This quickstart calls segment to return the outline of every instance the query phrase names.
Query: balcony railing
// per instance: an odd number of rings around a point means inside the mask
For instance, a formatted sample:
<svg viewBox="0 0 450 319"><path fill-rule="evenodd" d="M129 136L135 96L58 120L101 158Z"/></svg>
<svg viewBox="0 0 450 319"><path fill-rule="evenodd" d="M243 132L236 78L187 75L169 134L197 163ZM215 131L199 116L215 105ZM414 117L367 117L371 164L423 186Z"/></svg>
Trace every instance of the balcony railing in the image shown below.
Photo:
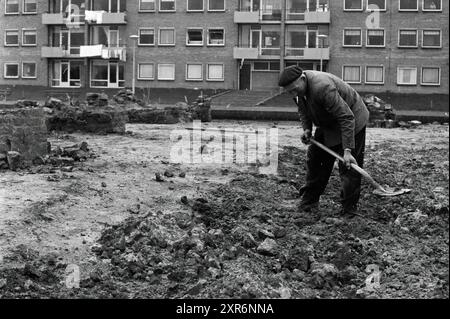
<svg viewBox="0 0 450 319"><path fill-rule="evenodd" d="M276 22L281 21L282 15L281 9L273 8L271 9L263 9L251 11L249 10L245 10L235 11L234 16L234 22L240 24L248 23L271 22ZM306 23L330 23L330 12L328 11L328 7L323 7L316 10L301 10L292 8L286 10L286 21L300 21Z"/></svg>
<svg viewBox="0 0 450 319"><path fill-rule="evenodd" d="M64 25L62 24L74 26L80 25L85 23L85 17L84 13L74 14L69 14L66 12L63 12L59 13L43 13L42 16L42 24L47 25Z"/></svg>
<svg viewBox="0 0 450 319"><path fill-rule="evenodd" d="M125 24L127 23L126 18L126 13L124 12L116 12L92 11L88 11L88 9L85 13L85 21L91 24Z"/></svg>
<svg viewBox="0 0 450 319"><path fill-rule="evenodd" d="M109 47L102 45L89 45L85 46L80 46L80 57L96 57L104 59L117 59L122 61L126 61L126 47L122 46L113 47Z"/></svg>
<svg viewBox="0 0 450 319"><path fill-rule="evenodd" d="M265 48L235 47L233 53L234 59L257 59L278 58L280 57L281 49L279 48ZM295 58L305 60L329 60L330 56L330 52L329 48L295 48L289 47L285 49L285 57L290 58Z"/></svg>
<svg viewBox="0 0 450 319"><path fill-rule="evenodd" d="M321 59L325 60L329 60L330 56L330 52L329 48L286 48L286 52L285 56L287 57L303 59L308 60L317 60Z"/></svg>
<svg viewBox="0 0 450 319"><path fill-rule="evenodd" d="M75 47L68 49L64 47L58 47L44 46L42 47L41 48L41 57L44 58L75 58L80 57L80 47Z"/></svg>

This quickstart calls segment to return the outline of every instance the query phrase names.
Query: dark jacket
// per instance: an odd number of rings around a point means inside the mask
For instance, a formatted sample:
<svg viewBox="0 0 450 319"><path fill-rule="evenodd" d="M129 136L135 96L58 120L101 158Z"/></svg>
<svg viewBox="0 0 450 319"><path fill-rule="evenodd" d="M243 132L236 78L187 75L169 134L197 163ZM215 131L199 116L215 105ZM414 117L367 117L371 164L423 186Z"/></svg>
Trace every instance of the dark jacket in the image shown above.
<svg viewBox="0 0 450 319"><path fill-rule="evenodd" d="M369 112L360 95L348 84L339 78L329 73L314 71L304 71L307 79L307 86L305 98L301 101L294 99L298 107L301 123L304 129L308 129L312 130L312 124L322 129L324 133L325 141L325 145L331 147L342 143L344 149L347 148L353 149L355 146L354 136L358 133L367 125L369 118Z"/></svg>

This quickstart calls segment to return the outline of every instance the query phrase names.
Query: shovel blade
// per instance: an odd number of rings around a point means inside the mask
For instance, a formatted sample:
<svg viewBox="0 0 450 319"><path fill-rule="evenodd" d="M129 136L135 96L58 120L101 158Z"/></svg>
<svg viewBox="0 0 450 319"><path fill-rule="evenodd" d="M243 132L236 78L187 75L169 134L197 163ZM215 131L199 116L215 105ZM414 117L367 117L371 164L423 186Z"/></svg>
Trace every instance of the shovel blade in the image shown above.
<svg viewBox="0 0 450 319"><path fill-rule="evenodd" d="M392 197L401 195L406 194L411 192L411 189L401 189L383 188L378 188L373 191L373 194L384 197Z"/></svg>

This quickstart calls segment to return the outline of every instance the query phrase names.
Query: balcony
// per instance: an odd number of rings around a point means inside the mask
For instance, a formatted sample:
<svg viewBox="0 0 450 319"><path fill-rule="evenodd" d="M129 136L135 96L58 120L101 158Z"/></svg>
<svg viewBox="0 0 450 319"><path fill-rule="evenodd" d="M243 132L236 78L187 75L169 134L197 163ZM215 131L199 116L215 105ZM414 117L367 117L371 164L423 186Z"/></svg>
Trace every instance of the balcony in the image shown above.
<svg viewBox="0 0 450 319"><path fill-rule="evenodd" d="M234 16L234 23L238 24L241 23L258 23L260 20L260 14L258 11L254 12L246 11L235 11Z"/></svg>
<svg viewBox="0 0 450 319"><path fill-rule="evenodd" d="M126 13L124 12L113 13L109 12L99 11L86 11L85 14L85 19L87 23L94 24L104 25L107 24L125 24L127 23L126 18Z"/></svg>
<svg viewBox="0 0 450 319"><path fill-rule="evenodd" d="M310 10L286 9L286 22L289 23L316 24L330 24L331 21L330 14L327 7L321 7ZM276 8L264 9L253 11L235 11L234 16L234 23L239 24L264 23L272 23L281 22L282 16L281 10Z"/></svg>
<svg viewBox="0 0 450 319"><path fill-rule="evenodd" d="M80 48L72 48L68 50L62 47L54 47L44 46L42 47L41 48L41 57L44 58L75 58L80 57Z"/></svg>
<svg viewBox="0 0 450 319"><path fill-rule="evenodd" d="M315 12L305 12L305 23L324 24L330 24L331 20L329 11L322 12L318 11L313 11Z"/></svg>
<svg viewBox="0 0 450 319"><path fill-rule="evenodd" d="M63 16L63 13L45 13L43 14L42 15L42 24L47 25L58 25L65 24L65 20Z"/></svg>
<svg viewBox="0 0 450 319"><path fill-rule="evenodd" d="M238 47L234 47L233 54L233 58L236 59L257 59L259 56L259 50L258 48Z"/></svg>
<svg viewBox="0 0 450 319"><path fill-rule="evenodd" d="M80 46L80 57L86 57L108 59L117 59L121 61L126 61L126 47L107 47L103 45L89 45L85 46Z"/></svg>
<svg viewBox="0 0 450 319"><path fill-rule="evenodd" d="M330 52L329 48L286 48L286 58L293 58L305 60L320 60L318 59L329 60L330 58Z"/></svg>

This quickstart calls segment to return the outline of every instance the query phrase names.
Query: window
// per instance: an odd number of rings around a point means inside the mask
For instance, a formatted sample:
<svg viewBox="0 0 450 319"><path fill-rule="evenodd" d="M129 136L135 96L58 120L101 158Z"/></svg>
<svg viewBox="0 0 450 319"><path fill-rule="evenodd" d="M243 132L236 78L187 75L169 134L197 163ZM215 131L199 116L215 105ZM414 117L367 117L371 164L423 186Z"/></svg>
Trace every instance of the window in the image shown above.
<svg viewBox="0 0 450 319"><path fill-rule="evenodd" d="M146 28L144 29L139 29L139 36L138 45L143 46L151 46L155 44L155 32L153 28Z"/></svg>
<svg viewBox="0 0 450 319"><path fill-rule="evenodd" d="M203 0L187 0L187 11L203 11Z"/></svg>
<svg viewBox="0 0 450 319"><path fill-rule="evenodd" d="M18 14L19 12L19 0L6 0L5 3L5 14Z"/></svg>
<svg viewBox="0 0 450 319"><path fill-rule="evenodd" d="M363 9L363 0L344 0L344 11L362 11Z"/></svg>
<svg viewBox="0 0 450 319"><path fill-rule="evenodd" d="M5 63L4 66L4 78L18 78L19 76L19 63Z"/></svg>
<svg viewBox="0 0 450 319"><path fill-rule="evenodd" d="M203 29L189 29L187 30L186 41L186 45L193 46L202 46L203 44Z"/></svg>
<svg viewBox="0 0 450 319"><path fill-rule="evenodd" d="M402 66L397 68L397 84L400 85L416 85L417 83L417 68L415 67L404 67Z"/></svg>
<svg viewBox="0 0 450 319"><path fill-rule="evenodd" d="M154 64L152 63L140 63L138 66L138 79L141 80L153 80L154 78Z"/></svg>
<svg viewBox="0 0 450 319"><path fill-rule="evenodd" d="M175 45L175 30L172 28L160 28L159 31L159 45L162 45L171 46Z"/></svg>
<svg viewBox="0 0 450 319"><path fill-rule="evenodd" d="M367 30L367 42L366 46L369 47L384 47L385 45L385 30L373 29L371 30Z"/></svg>
<svg viewBox="0 0 450 319"><path fill-rule="evenodd" d="M366 3L367 11L386 11L386 0L365 0L367 1Z"/></svg>
<svg viewBox="0 0 450 319"><path fill-rule="evenodd" d="M422 9L424 11L442 11L442 0L423 0Z"/></svg>
<svg viewBox="0 0 450 319"><path fill-rule="evenodd" d="M361 83L361 67L359 66L343 66L343 80L348 83Z"/></svg>
<svg viewBox="0 0 450 319"><path fill-rule="evenodd" d="M35 0L23 0L23 12L24 14L37 13L37 1Z"/></svg>
<svg viewBox="0 0 450 319"><path fill-rule="evenodd" d="M209 29L208 32L208 45L215 46L224 46L225 44L225 38L224 33L225 33L224 29Z"/></svg>
<svg viewBox="0 0 450 319"><path fill-rule="evenodd" d="M423 30L422 35L422 47L425 48L441 48L441 44L442 40L441 30Z"/></svg>
<svg viewBox="0 0 450 319"><path fill-rule="evenodd" d="M175 80L175 64L158 64L158 80Z"/></svg>
<svg viewBox="0 0 450 319"><path fill-rule="evenodd" d="M202 81L203 79L203 65L199 63L188 63L186 66L186 80L189 81Z"/></svg>
<svg viewBox="0 0 450 319"><path fill-rule="evenodd" d="M225 0L208 0L208 11L225 11Z"/></svg>
<svg viewBox="0 0 450 319"><path fill-rule="evenodd" d="M18 46L19 44L19 31L17 30L6 30L5 33L5 46Z"/></svg>
<svg viewBox="0 0 450 319"><path fill-rule="evenodd" d="M358 47L362 46L362 33L361 29L345 29L344 32L344 37L343 42L344 46L347 46Z"/></svg>
<svg viewBox="0 0 450 319"><path fill-rule="evenodd" d="M36 46L37 42L36 41L36 30L31 30L23 29L22 32L22 46Z"/></svg>
<svg viewBox="0 0 450 319"><path fill-rule="evenodd" d="M140 0L139 3L139 11L145 11L150 12L155 11L155 0Z"/></svg>
<svg viewBox="0 0 450 319"><path fill-rule="evenodd" d="M366 69L366 84L384 84L384 67L382 66L367 66Z"/></svg>
<svg viewBox="0 0 450 319"><path fill-rule="evenodd" d="M418 0L400 0L399 3L399 11L418 11Z"/></svg>
<svg viewBox="0 0 450 319"><path fill-rule="evenodd" d="M208 64L207 69L207 80L210 81L223 81L224 79L224 65L222 64Z"/></svg>
<svg viewBox="0 0 450 319"><path fill-rule="evenodd" d="M175 0L160 0L159 11L174 11L176 10L175 5Z"/></svg>
<svg viewBox="0 0 450 319"><path fill-rule="evenodd" d="M280 69L280 63L278 62L259 62L259 61L253 63L253 71L279 71Z"/></svg>
<svg viewBox="0 0 450 319"><path fill-rule="evenodd" d="M399 30L399 47L412 47L414 48L418 46L418 41L417 30Z"/></svg>
<svg viewBox="0 0 450 319"><path fill-rule="evenodd" d="M438 67L423 67L422 70L421 83L422 85L439 86L440 84L440 68Z"/></svg>
<svg viewBox="0 0 450 319"><path fill-rule="evenodd" d="M22 78L36 78L36 63L32 62L23 62L22 65Z"/></svg>

